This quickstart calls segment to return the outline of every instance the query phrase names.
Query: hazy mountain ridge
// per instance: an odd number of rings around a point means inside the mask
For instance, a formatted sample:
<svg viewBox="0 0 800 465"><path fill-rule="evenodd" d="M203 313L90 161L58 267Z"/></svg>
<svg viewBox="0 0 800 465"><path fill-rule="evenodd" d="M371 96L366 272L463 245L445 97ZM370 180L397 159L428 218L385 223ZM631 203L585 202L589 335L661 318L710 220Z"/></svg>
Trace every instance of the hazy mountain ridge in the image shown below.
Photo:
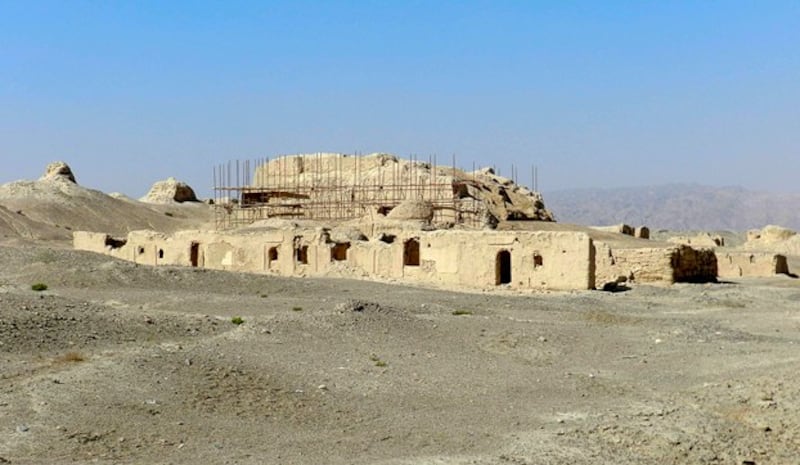
<svg viewBox="0 0 800 465"><path fill-rule="evenodd" d="M779 224L796 230L800 229L800 194L774 193L748 190L740 187L716 187L691 184L670 184L657 186L604 189L581 189L553 191L544 194L545 203L559 222L593 225L604 225L622 223L634 225L645 225L653 229L694 230L728 230L741 231L761 227L767 224Z"/></svg>

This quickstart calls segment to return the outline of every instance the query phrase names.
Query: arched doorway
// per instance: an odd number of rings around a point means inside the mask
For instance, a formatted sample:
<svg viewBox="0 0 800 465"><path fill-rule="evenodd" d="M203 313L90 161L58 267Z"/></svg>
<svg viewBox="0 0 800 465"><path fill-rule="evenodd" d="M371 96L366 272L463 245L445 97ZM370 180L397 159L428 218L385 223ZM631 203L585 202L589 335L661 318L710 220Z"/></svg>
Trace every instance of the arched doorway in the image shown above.
<svg viewBox="0 0 800 465"><path fill-rule="evenodd" d="M506 250L502 250L497 253L496 260L496 285L508 284L511 283L512 278L511 269L511 252Z"/></svg>
<svg viewBox="0 0 800 465"><path fill-rule="evenodd" d="M407 240L404 244L403 266L420 266L420 246L419 242L416 238L412 238Z"/></svg>

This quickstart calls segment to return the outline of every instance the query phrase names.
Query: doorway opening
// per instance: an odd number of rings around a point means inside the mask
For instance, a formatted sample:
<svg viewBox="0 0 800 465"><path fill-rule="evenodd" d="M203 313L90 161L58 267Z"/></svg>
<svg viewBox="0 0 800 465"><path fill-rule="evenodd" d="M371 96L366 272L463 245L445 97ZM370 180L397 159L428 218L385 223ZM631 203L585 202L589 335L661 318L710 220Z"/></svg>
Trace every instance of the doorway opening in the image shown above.
<svg viewBox="0 0 800 465"><path fill-rule="evenodd" d="M347 256L348 250L350 247L350 242L344 243L337 243L332 247L331 252L331 261L347 261Z"/></svg>
<svg viewBox="0 0 800 465"><path fill-rule="evenodd" d="M295 249L295 258L298 263L303 264L308 264L308 246L302 245Z"/></svg>
<svg viewBox="0 0 800 465"><path fill-rule="evenodd" d="M198 267L199 263L199 243L195 242L192 242L190 248L190 262L192 267Z"/></svg>
<svg viewBox="0 0 800 465"><path fill-rule="evenodd" d="M497 253L496 260L496 285L508 284L511 283L512 278L511 267L511 252L506 250L502 250Z"/></svg>
<svg viewBox="0 0 800 465"><path fill-rule="evenodd" d="M414 238L408 240L404 243L404 247L403 266L420 266L420 248L419 241Z"/></svg>

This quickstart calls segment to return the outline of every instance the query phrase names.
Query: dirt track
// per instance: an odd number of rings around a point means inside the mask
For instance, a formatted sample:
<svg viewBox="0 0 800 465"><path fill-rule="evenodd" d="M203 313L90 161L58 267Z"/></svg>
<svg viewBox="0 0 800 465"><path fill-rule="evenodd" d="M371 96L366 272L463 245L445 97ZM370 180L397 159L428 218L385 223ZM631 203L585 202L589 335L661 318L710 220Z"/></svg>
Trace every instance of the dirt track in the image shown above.
<svg viewBox="0 0 800 465"><path fill-rule="evenodd" d="M714 285L638 286L623 293L583 292L538 294L458 293L341 279L292 279L175 268L148 268L87 253L36 246L0 246L0 463L54 463L425 464L672 463L795 464L800 456L800 386L795 382L800 362L800 280L783 277ZM38 294L29 287L43 281L50 289ZM245 320L240 326L230 322L235 315Z"/></svg>

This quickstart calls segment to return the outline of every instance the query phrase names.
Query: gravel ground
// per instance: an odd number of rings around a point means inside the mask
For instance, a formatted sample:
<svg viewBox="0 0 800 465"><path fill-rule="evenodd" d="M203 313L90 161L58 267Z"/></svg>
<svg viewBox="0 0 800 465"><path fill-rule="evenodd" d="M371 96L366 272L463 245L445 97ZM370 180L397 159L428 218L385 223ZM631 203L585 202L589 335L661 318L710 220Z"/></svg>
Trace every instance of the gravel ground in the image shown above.
<svg viewBox="0 0 800 465"><path fill-rule="evenodd" d="M293 279L172 267L152 268L59 247L20 243L0 248L0 463L327 464L615 464L796 464L800 455L800 387L796 382L800 359L800 280L782 277L706 285L636 286L627 292L513 293L462 293L345 279ZM35 293L32 283L46 283L49 289Z"/></svg>

